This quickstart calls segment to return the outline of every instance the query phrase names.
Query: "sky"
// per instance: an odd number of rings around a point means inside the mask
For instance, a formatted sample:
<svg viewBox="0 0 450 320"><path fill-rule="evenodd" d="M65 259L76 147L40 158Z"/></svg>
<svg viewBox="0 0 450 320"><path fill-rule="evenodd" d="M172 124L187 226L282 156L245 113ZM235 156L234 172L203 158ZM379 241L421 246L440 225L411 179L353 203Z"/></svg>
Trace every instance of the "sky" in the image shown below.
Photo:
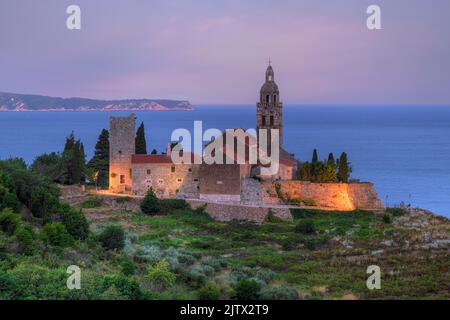
<svg viewBox="0 0 450 320"><path fill-rule="evenodd" d="M254 104L258 98L269 56L275 71L275 78L280 88L282 102L290 104L450 104L450 0L344 0L336 1L314 0L138 0L0 0L0 92L28 93L67 97L82 97L104 99L135 98L153 98L186 99L195 104ZM81 30L68 30L66 26L66 9L71 3L81 7ZM381 9L382 30L368 30L366 26L367 6L377 4Z"/></svg>

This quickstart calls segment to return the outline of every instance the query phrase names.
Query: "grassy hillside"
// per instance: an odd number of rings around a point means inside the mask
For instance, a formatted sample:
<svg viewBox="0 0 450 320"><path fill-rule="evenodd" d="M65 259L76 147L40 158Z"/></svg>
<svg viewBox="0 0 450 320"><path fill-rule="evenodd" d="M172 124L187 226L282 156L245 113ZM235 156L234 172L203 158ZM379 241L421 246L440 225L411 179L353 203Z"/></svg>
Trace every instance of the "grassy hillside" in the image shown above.
<svg viewBox="0 0 450 320"><path fill-rule="evenodd" d="M0 297L18 299L56 298L61 299L166 299L231 298L332 299L336 298L385 299L407 299L411 298L446 299L450 297L448 286L450 281L448 240L449 236L449 221L420 210L407 214L400 210L393 210L384 216L362 211L348 212L328 212L308 210L293 210L294 222L281 222L271 217L262 225L239 222L226 223L214 221L201 210L176 210L161 216L148 216L141 213L110 209L97 200L89 199L83 205L92 232L86 240L80 240L65 248L49 245L39 239L33 255L29 256L14 253L15 238L0 232L1 253L0 280L4 285L0 287ZM119 225L127 232L123 251L107 250L101 246L96 236L109 225ZM71 290L65 288L67 276L64 269L72 263L82 268L82 290ZM366 286L366 267L374 264L380 266L382 271L382 289L370 291ZM37 234L41 232L40 220L23 217L24 223L34 228Z"/></svg>

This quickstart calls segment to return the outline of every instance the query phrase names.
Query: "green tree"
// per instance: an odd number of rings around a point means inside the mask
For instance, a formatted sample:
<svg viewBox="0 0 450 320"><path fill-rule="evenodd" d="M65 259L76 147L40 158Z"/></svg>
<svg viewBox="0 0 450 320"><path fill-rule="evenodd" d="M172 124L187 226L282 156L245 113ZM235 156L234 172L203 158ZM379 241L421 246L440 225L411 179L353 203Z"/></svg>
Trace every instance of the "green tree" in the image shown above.
<svg viewBox="0 0 450 320"><path fill-rule="evenodd" d="M93 171L98 173L97 180L97 185L104 187L108 187L109 183L109 130L103 129L100 134L96 143L94 155L87 165L90 169L91 168L95 170Z"/></svg>
<svg viewBox="0 0 450 320"><path fill-rule="evenodd" d="M160 201L157 197L152 188L151 187L142 201L141 204L141 209L143 213L149 215L153 215L160 212L161 210L161 205Z"/></svg>
<svg viewBox="0 0 450 320"><path fill-rule="evenodd" d="M79 184L84 181L85 169L85 153L83 143L79 140L75 140L73 131L66 139L65 147L62 156L62 165L64 172L61 176L62 176L61 181L62 183L71 185L74 184Z"/></svg>
<svg viewBox="0 0 450 320"><path fill-rule="evenodd" d="M12 235L20 225L21 221L20 216L14 213L11 209L8 208L3 210L0 214L0 229L4 232L9 235Z"/></svg>
<svg viewBox="0 0 450 320"><path fill-rule="evenodd" d="M16 212L18 212L20 208L20 203L18 199L16 194L1 184L0 185L0 211L6 208L9 208Z"/></svg>
<svg viewBox="0 0 450 320"><path fill-rule="evenodd" d="M59 182L59 180L64 171L62 167L62 157L60 153L53 152L49 154L44 154L36 157L31 166L31 170L45 176L49 178L53 181Z"/></svg>
<svg viewBox="0 0 450 320"><path fill-rule="evenodd" d="M297 171L297 179L303 181L310 181L311 179L311 164L308 162L307 162L300 164L300 165Z"/></svg>
<svg viewBox="0 0 450 320"><path fill-rule="evenodd" d="M146 143L145 132L144 123L142 122L137 131L135 141L135 153L138 154L147 154L147 147Z"/></svg>
<svg viewBox="0 0 450 320"><path fill-rule="evenodd" d="M68 232L66 228L63 224L58 222L54 222L46 225L43 227L43 231L42 238L44 242L53 245L53 246L66 247L72 246L74 244L74 240Z"/></svg>
<svg viewBox="0 0 450 320"><path fill-rule="evenodd" d="M316 164L318 161L318 154L317 149L314 149L313 152L312 160L312 164Z"/></svg>
<svg viewBox="0 0 450 320"><path fill-rule="evenodd" d="M156 149L155 149L153 149L151 153L153 155L159 154L158 153Z"/></svg>
<svg viewBox="0 0 450 320"><path fill-rule="evenodd" d="M340 155L338 169L337 177L339 182L348 183L352 169L349 162L348 163L347 154L344 152Z"/></svg>

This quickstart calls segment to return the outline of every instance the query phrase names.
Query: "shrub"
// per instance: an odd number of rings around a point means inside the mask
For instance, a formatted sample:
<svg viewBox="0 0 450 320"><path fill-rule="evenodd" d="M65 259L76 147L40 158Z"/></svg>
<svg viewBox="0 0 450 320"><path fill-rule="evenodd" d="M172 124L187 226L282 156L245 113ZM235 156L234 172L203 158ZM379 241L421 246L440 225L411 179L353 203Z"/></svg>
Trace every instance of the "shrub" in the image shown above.
<svg viewBox="0 0 450 320"><path fill-rule="evenodd" d="M62 222L66 227L69 233L76 239L82 240L86 239L89 233L89 224L85 216L81 210L76 210L71 208L67 204L63 204L61 207L60 215Z"/></svg>
<svg viewBox="0 0 450 320"><path fill-rule="evenodd" d="M82 208L97 208L102 206L103 205L103 201L101 198L95 197L91 197L85 201L79 206Z"/></svg>
<svg viewBox="0 0 450 320"><path fill-rule="evenodd" d="M15 193L11 192L10 191L9 189L2 185L0 185L0 211L6 208L9 208L16 212L20 211L20 203Z"/></svg>
<svg viewBox="0 0 450 320"><path fill-rule="evenodd" d="M14 278L14 299L19 300L49 300L62 299L66 298L70 290L67 290L65 284L67 279L67 275L64 268L59 268L53 269L31 262L21 262L8 272Z"/></svg>
<svg viewBox="0 0 450 320"><path fill-rule="evenodd" d="M156 245L152 244L144 243L146 244L142 244L138 250L137 254L138 256L147 260L151 263L155 263L159 261L162 257L162 253L160 247Z"/></svg>
<svg viewBox="0 0 450 320"><path fill-rule="evenodd" d="M268 288L262 289L260 295L260 299L265 300L297 300L299 297L298 292L294 289L293 288L280 286L281 287Z"/></svg>
<svg viewBox="0 0 450 320"><path fill-rule="evenodd" d="M161 212L168 213L172 213L177 210L185 210L189 208L190 207L188 203L183 199L164 199L160 200L160 208Z"/></svg>
<svg viewBox="0 0 450 320"><path fill-rule="evenodd" d="M159 199L157 197L152 188L149 189L151 190L149 190L144 198L141 203L141 209L144 214L150 215L154 215L160 212L161 208L161 204Z"/></svg>
<svg viewBox="0 0 450 320"><path fill-rule="evenodd" d="M238 300L255 300L259 298L259 294L260 288L258 284L255 280L245 278L240 280L234 289L235 291L235 298Z"/></svg>
<svg viewBox="0 0 450 320"><path fill-rule="evenodd" d="M131 279L121 273L120 275L111 276L107 276L102 279L101 283L102 291L105 293L108 289L112 288L120 293L120 298L125 298L133 300L139 300L144 298L144 295L139 286L139 283L135 279ZM111 299L111 296L107 294L107 299Z"/></svg>
<svg viewBox="0 0 450 320"><path fill-rule="evenodd" d="M134 262L131 260L124 260L121 264L121 270L124 275L129 276L134 275L136 271L136 267Z"/></svg>
<svg viewBox="0 0 450 320"><path fill-rule="evenodd" d="M122 227L117 225L110 225L104 229L98 237L98 240L102 245L105 249L112 250L121 250L124 248L125 244L125 233Z"/></svg>
<svg viewBox="0 0 450 320"><path fill-rule="evenodd" d="M267 284L275 278L276 274L276 273L269 269L267 269L263 268L263 269L258 270L256 274L256 278L261 280L263 281Z"/></svg>
<svg viewBox="0 0 450 320"><path fill-rule="evenodd" d="M56 222L48 224L43 227L43 232L42 237L44 242L55 246L64 247L68 247L74 245L74 240L70 234L67 231L66 227L62 223Z"/></svg>
<svg viewBox="0 0 450 320"><path fill-rule="evenodd" d="M48 192L42 187L37 187L33 192L31 196L30 202L28 207L34 216L39 218L44 217L44 215L49 213L55 211L59 204L58 198L52 194Z"/></svg>
<svg viewBox="0 0 450 320"><path fill-rule="evenodd" d="M25 227L21 226L16 229L15 234L20 246L20 252L26 255L32 255L34 252L35 248L33 240L34 240L34 234L33 230L29 227Z"/></svg>
<svg viewBox="0 0 450 320"><path fill-rule="evenodd" d="M198 290L198 299L201 300L219 300L220 298L220 291L214 283L207 283Z"/></svg>
<svg viewBox="0 0 450 320"><path fill-rule="evenodd" d="M296 247L297 243L297 239L293 237L288 237L282 241L281 245L283 250L288 251L292 250Z"/></svg>
<svg viewBox="0 0 450 320"><path fill-rule="evenodd" d="M15 278L9 274L5 272L0 271L0 300L11 300L15 298L14 294L15 286L16 288Z"/></svg>
<svg viewBox="0 0 450 320"><path fill-rule="evenodd" d="M308 234L312 234L316 232L316 229L313 221L311 220L305 219L307 220L302 220L295 226L295 230L297 233Z"/></svg>
<svg viewBox="0 0 450 320"><path fill-rule="evenodd" d="M389 215L385 214L385 216L384 214L382 218L383 222L383 223L388 224L390 224L392 221L391 217Z"/></svg>
<svg viewBox="0 0 450 320"><path fill-rule="evenodd" d="M164 259L154 265L147 268L146 276L145 277L152 285L158 289L165 289L175 284L176 278L175 274L169 270L169 263Z"/></svg>
<svg viewBox="0 0 450 320"><path fill-rule="evenodd" d="M20 224L20 219L19 215L15 214L11 209L8 208L3 210L0 214L0 227L6 234L11 235L16 231Z"/></svg>

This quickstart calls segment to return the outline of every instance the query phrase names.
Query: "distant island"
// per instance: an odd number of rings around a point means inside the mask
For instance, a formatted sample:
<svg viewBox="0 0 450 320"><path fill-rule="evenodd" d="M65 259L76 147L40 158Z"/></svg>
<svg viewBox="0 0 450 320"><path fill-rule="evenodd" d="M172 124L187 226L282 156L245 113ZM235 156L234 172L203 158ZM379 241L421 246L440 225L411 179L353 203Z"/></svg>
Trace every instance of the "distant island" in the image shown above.
<svg viewBox="0 0 450 320"><path fill-rule="evenodd" d="M136 99L114 100L99 100L83 98L65 98L36 95L8 93L4 93L0 92L0 112L11 111L21 112L36 111L151 111L174 110L192 110L193 108L189 101L160 99Z"/></svg>

